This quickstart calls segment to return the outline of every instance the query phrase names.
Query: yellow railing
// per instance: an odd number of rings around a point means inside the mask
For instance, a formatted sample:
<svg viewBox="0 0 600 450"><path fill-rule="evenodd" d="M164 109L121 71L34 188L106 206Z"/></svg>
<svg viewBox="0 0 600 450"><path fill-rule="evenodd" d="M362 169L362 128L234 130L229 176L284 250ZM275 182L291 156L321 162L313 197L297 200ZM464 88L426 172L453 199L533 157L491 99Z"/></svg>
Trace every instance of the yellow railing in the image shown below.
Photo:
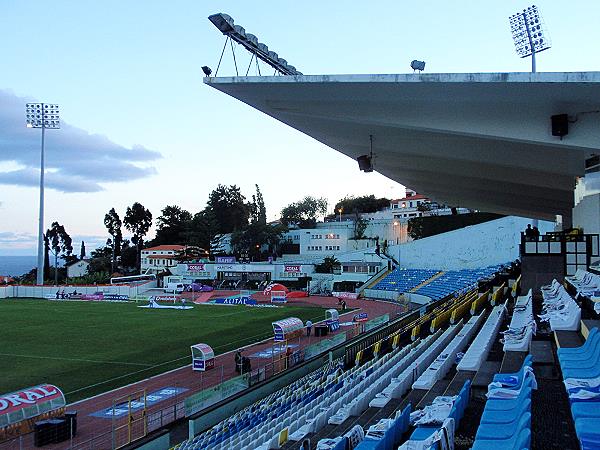
<svg viewBox="0 0 600 450"><path fill-rule="evenodd" d="M492 306L495 306L501 302L504 296L504 290L506 286L506 283L502 283L498 288L495 288L493 293L492 293L490 302Z"/></svg>
<svg viewBox="0 0 600 450"><path fill-rule="evenodd" d="M519 275L519 276L514 283L512 287L512 297L515 298L517 297L517 293L521 283L521 275Z"/></svg>
<svg viewBox="0 0 600 450"><path fill-rule="evenodd" d="M419 323L414 326L411 333L411 340L414 341L419 337L420 333L421 324Z"/></svg>
<svg viewBox="0 0 600 450"><path fill-rule="evenodd" d="M380 341L376 342L374 346L373 352L375 357L377 357L380 351L382 343L381 339Z"/></svg>
<svg viewBox="0 0 600 450"><path fill-rule="evenodd" d="M459 320L465 316L470 312L473 295L468 295L464 299L459 306L455 307L452 311L450 322L452 324L456 324Z"/></svg>
<svg viewBox="0 0 600 450"><path fill-rule="evenodd" d="M471 315L475 315L479 313L485 306L488 300L489 296L489 290L479 295L479 297L471 303L471 307L470 312Z"/></svg>
<svg viewBox="0 0 600 450"><path fill-rule="evenodd" d="M453 310L454 309L451 309L444 311L437 315L432 321L430 327L430 332L433 333L439 328L448 322L452 314Z"/></svg>

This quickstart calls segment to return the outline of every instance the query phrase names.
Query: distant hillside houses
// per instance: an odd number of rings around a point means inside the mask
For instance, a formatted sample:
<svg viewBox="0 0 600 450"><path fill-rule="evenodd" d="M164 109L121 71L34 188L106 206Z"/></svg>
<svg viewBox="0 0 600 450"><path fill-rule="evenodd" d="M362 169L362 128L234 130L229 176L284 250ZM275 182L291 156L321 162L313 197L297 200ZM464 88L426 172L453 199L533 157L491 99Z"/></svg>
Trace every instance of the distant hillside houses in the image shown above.
<svg viewBox="0 0 600 450"><path fill-rule="evenodd" d="M89 263L89 259L83 259L75 262L67 266L67 278L76 278L85 276L88 272Z"/></svg>
<svg viewBox="0 0 600 450"><path fill-rule="evenodd" d="M177 263L176 257L178 252L184 251L185 246L181 245L161 245L141 250L141 274L156 274L161 273L168 269L175 267Z"/></svg>
<svg viewBox="0 0 600 450"><path fill-rule="evenodd" d="M433 216L452 215L452 208L433 202L427 197L407 188L405 197L391 201L388 207L376 212L357 214L341 214L333 216L324 222L317 223L315 228L308 229L295 228L283 234L281 244L282 258L287 260L310 261L320 261L327 256L338 256L350 252L369 250L373 252L395 245L406 243L412 240L408 233L408 222L411 218ZM232 254L231 234L224 234L217 237L211 246L213 250L218 249L221 254ZM365 229L358 234L357 219L365 221ZM465 208L456 208L456 214L462 214L472 212Z"/></svg>

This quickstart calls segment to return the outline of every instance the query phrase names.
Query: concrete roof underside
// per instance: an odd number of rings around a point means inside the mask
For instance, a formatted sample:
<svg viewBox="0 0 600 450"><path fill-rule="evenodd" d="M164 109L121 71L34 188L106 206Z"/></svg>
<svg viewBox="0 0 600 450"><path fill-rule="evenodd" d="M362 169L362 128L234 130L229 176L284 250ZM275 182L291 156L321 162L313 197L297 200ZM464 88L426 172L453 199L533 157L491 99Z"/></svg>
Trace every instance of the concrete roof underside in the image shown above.
<svg viewBox="0 0 600 450"><path fill-rule="evenodd" d="M249 77L206 77L205 83L255 108L354 159L369 152L369 135L373 135L373 169L389 178L445 204L498 213L553 220L556 214L571 216L576 176L584 176L585 158L600 151L600 72L534 73L359 75ZM561 140L551 134L551 115L565 113L570 115L569 134Z"/></svg>

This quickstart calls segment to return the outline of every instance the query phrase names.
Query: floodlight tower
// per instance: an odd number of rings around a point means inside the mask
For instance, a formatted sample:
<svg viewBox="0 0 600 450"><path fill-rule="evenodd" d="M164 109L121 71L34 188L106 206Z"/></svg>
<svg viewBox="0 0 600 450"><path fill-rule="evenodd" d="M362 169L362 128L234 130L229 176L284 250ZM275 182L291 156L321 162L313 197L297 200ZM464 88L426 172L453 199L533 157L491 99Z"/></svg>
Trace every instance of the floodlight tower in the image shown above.
<svg viewBox="0 0 600 450"><path fill-rule="evenodd" d="M520 12L509 17L511 30L517 53L522 59L531 55L532 61L532 73L536 73L536 65L535 54L547 49L551 48L551 43L546 31L544 29L542 19L537 6L533 5Z"/></svg>
<svg viewBox="0 0 600 450"><path fill-rule="evenodd" d="M37 277L36 282L39 286L44 284L44 240L43 236L44 230L44 174L45 170L44 149L45 129L60 129L59 108L57 104L31 103L26 103L26 126L29 128L41 128L41 147L40 170L40 191L39 214L38 245Z"/></svg>

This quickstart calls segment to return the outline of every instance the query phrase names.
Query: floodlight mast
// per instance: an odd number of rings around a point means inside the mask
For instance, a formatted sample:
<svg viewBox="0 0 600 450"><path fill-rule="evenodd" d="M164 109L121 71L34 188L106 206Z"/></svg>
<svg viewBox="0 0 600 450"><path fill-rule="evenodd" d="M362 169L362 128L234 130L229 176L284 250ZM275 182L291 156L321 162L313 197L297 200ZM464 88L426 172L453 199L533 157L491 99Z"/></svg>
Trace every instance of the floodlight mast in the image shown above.
<svg viewBox="0 0 600 450"><path fill-rule="evenodd" d="M45 132L45 128L56 129L60 129L59 109L58 105L54 104L34 103L26 103L26 126L29 128L41 128L41 145L40 168L40 187L38 241L37 268L36 285L44 285L44 187L45 165L45 156L44 152Z"/></svg>
<svg viewBox="0 0 600 450"><path fill-rule="evenodd" d="M302 73L298 72L294 66L289 65L285 59L279 57L277 53L270 51L266 45L259 42L255 35L246 32L243 27L234 24L234 20L228 15L223 13L219 13L209 16L208 18L222 34L226 36L227 38L215 75L218 71L225 48L229 39L243 46L247 50L257 59L257 65L259 59L275 69L276 73L278 72L284 75L302 75ZM237 62L236 64L236 74L237 72ZM232 53L233 51L233 42L232 43ZM250 64L253 62L251 58Z"/></svg>
<svg viewBox="0 0 600 450"><path fill-rule="evenodd" d="M551 47L550 41L547 36L542 24L542 20L537 6L533 5L514 15L509 18L514 42L517 54L523 58L531 55L532 61L532 73L536 73L536 54Z"/></svg>

